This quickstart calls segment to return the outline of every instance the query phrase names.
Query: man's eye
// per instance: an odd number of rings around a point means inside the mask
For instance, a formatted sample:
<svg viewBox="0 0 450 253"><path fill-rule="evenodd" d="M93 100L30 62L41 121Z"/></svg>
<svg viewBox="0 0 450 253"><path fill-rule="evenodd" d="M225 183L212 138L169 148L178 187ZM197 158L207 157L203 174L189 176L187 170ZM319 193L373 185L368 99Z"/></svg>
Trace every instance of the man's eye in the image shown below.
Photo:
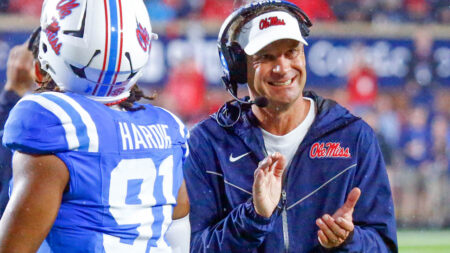
<svg viewBox="0 0 450 253"><path fill-rule="evenodd" d="M270 55L268 54L261 54L263 55L259 55L258 59L261 60L269 60L270 59Z"/></svg>
<svg viewBox="0 0 450 253"><path fill-rule="evenodd" d="M291 49L287 51L286 54L288 57L296 57L294 56L298 55L298 50L296 49Z"/></svg>

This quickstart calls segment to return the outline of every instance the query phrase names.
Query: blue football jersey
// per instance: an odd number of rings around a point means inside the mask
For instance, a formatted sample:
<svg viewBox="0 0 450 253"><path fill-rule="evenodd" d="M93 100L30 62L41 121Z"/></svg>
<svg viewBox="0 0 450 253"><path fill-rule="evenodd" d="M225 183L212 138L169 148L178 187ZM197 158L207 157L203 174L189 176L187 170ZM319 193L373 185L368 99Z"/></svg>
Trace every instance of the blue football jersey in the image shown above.
<svg viewBox="0 0 450 253"><path fill-rule="evenodd" d="M24 97L12 110L5 126L3 144L16 151L33 154L54 154L65 163L70 173L69 190L64 194L58 216L46 240L52 252L142 252L169 251L169 246L164 238L165 232L172 221L171 217L179 188L182 182L182 164L188 153L187 141L188 131L177 117L164 109L150 105L144 105L146 110L126 111L114 110L100 103L79 95L70 93L47 92Z"/></svg>

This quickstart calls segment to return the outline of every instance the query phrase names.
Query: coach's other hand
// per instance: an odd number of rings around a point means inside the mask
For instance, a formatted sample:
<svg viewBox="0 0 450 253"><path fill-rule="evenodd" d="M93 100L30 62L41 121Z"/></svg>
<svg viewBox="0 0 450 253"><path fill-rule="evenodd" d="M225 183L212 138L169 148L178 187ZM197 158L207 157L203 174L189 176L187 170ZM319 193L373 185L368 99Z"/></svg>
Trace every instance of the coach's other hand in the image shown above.
<svg viewBox="0 0 450 253"><path fill-rule="evenodd" d="M326 248L332 248L337 247L343 243L354 229L353 219L352 215L356 204L361 194L361 190L355 186L350 192L344 205L340 208L331 216L328 214L326 214L316 220L316 223L320 229L319 228L318 235L318 239L321 245Z"/></svg>
<svg viewBox="0 0 450 253"><path fill-rule="evenodd" d="M285 157L277 152L273 154L268 156L263 160L259 164L257 168L254 173L253 194L253 204L257 213L262 216L267 218L271 216L274 210L277 206L279 202L281 194L282 186L282 180L283 174L285 167Z"/></svg>

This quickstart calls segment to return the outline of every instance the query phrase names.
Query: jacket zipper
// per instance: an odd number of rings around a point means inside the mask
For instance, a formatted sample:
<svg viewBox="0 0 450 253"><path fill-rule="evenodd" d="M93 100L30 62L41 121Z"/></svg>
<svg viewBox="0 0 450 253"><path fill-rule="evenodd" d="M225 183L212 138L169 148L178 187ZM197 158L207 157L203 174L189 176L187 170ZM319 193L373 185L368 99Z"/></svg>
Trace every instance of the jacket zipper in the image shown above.
<svg viewBox="0 0 450 253"><path fill-rule="evenodd" d="M289 236L287 218L287 205L286 192L283 188L282 193L282 218L283 236L284 240L285 252L288 252L289 246Z"/></svg>

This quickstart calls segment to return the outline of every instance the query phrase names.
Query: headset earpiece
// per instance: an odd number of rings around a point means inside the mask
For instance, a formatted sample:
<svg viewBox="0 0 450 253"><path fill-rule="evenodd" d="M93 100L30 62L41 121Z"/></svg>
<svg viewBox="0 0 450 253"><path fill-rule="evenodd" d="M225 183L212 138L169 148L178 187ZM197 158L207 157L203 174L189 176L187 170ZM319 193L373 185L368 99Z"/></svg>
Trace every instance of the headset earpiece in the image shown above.
<svg viewBox="0 0 450 253"><path fill-rule="evenodd" d="M309 25L308 27L307 23L303 22L300 22L300 29L301 33L304 38L308 37L310 32Z"/></svg>
<svg viewBox="0 0 450 253"><path fill-rule="evenodd" d="M246 55L244 51L241 47L237 42L232 42L230 48L229 46L230 55L232 60L232 64L231 64L233 69L231 69L230 76L231 81L234 81L238 83L245 84L247 81L247 72Z"/></svg>

